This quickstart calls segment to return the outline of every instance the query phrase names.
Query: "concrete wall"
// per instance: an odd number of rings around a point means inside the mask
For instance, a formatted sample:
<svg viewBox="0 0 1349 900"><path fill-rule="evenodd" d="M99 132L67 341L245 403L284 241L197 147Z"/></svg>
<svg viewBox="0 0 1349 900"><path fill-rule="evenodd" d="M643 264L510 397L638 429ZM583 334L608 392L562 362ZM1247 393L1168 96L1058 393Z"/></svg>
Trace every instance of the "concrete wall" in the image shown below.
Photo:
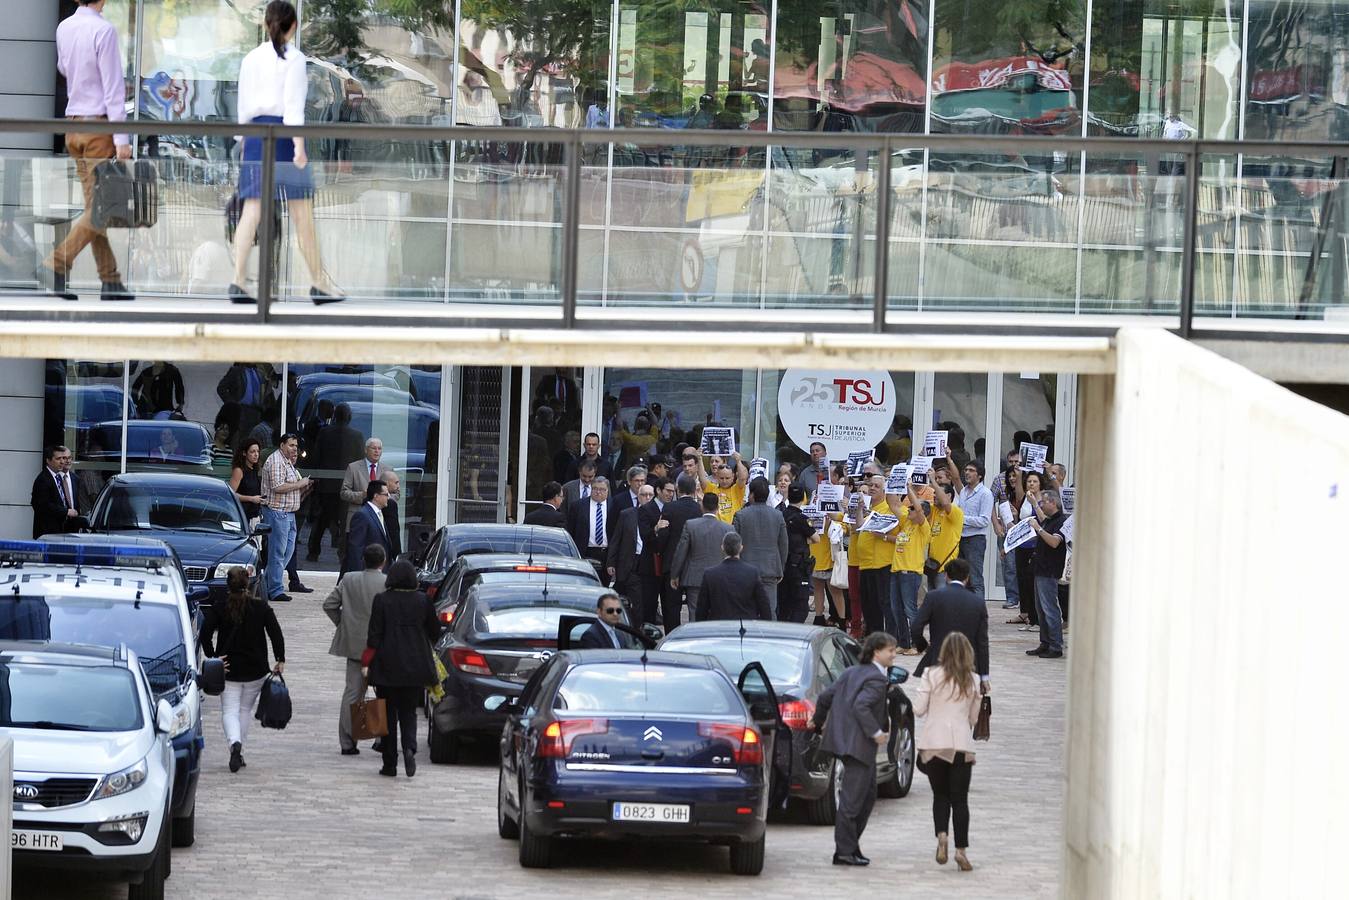
<svg viewBox="0 0 1349 900"><path fill-rule="evenodd" d="M1117 373L1081 378L1077 542L1069 671L1064 897L1075 898L1192 897L1313 897L1342 895L1344 880L1337 859L1349 836L1349 786L1340 652L1349 633L1349 597L1342 565L1349 528L1349 419L1286 391L1227 360L1159 331L1122 331L1116 340Z"/></svg>
<svg viewBox="0 0 1349 900"><path fill-rule="evenodd" d="M4 25L0 33L0 58L5 59L5 77L0 83L0 118L48 119L55 115L56 70L55 33L60 5L54 0L7 0L3 5ZM48 155L53 144L50 135L0 134L0 155L29 155L32 150Z"/></svg>
<svg viewBox="0 0 1349 900"><path fill-rule="evenodd" d="M0 472L6 473L0 479L0 536L30 538L32 529L31 486L42 465L45 367L43 360L17 359L0 359L0 448Z"/></svg>

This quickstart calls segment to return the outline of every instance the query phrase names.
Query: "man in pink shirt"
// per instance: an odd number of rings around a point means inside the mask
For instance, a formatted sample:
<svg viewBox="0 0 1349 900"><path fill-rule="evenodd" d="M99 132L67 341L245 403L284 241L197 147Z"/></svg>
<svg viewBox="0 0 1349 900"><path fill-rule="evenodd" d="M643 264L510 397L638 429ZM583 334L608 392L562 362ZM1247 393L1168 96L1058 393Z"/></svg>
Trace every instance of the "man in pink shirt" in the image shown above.
<svg viewBox="0 0 1349 900"><path fill-rule="evenodd" d="M78 0L78 10L57 27L56 38L58 70L66 77L68 98L66 119L124 121L126 94L121 53L116 28L101 15L106 0ZM114 157L124 160L132 158L129 136L72 132L65 135L66 152L74 159L83 190L84 213L74 224L69 235L39 269L40 280L51 282L53 293L70 301L78 298L66 289L66 277L78 254L91 243L105 300L133 300L120 278L117 262L104 232L92 226L94 170L101 161Z"/></svg>

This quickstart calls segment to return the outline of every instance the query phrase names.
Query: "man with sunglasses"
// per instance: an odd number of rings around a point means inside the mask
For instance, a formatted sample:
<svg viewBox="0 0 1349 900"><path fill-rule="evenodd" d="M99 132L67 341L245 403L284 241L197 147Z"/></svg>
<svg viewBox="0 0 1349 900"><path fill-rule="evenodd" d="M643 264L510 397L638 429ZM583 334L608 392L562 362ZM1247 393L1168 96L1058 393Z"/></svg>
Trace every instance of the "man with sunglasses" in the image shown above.
<svg viewBox="0 0 1349 900"><path fill-rule="evenodd" d="M614 625L621 624L623 610L622 601L616 593L606 592L599 597L596 608L599 621L591 625L582 635L579 642L580 649L626 649L630 647L630 642L626 634L618 630Z"/></svg>

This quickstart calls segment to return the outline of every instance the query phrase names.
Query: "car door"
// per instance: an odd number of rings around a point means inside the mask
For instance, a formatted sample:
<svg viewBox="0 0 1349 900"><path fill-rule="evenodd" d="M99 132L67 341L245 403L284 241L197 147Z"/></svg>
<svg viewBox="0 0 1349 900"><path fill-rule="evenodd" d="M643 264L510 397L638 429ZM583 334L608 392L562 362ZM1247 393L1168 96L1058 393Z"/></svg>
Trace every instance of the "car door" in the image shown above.
<svg viewBox="0 0 1349 900"><path fill-rule="evenodd" d="M557 638L559 651L570 649L580 649L579 642L590 626L598 623L596 616L578 615L562 615L559 619ZM611 623L615 630L628 635L632 638L632 649L654 650L657 646L654 640L640 631L623 622Z"/></svg>
<svg viewBox="0 0 1349 900"><path fill-rule="evenodd" d="M782 720L777 695L762 665L756 661L746 665L739 674L737 685L761 734L769 744L770 774L770 808L780 808L786 804L790 788L792 741L790 731Z"/></svg>
<svg viewBox="0 0 1349 900"><path fill-rule="evenodd" d="M841 646L834 638L826 635L814 648L814 686L813 699L817 699L824 691L830 688L848 665L848 659ZM806 750L803 760L808 770L815 773L826 773L833 764L833 755L822 749L822 734L810 731L806 739Z"/></svg>
<svg viewBox="0 0 1349 900"><path fill-rule="evenodd" d="M549 673L553 671L558 658L554 657L535 671L525 685L520 697L507 717L500 740L500 758L503 771L502 784L507 796L512 799L516 810L520 809L524 799L519 795L520 773L527 762L524 757L528 750L527 738L531 721L538 711L539 700Z"/></svg>

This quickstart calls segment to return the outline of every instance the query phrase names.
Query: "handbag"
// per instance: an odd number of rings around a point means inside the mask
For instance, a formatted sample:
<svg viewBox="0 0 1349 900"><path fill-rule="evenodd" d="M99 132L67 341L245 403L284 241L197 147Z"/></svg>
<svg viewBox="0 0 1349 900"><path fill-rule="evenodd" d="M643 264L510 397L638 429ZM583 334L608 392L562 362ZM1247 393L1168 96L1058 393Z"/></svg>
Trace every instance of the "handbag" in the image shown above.
<svg viewBox="0 0 1349 900"><path fill-rule="evenodd" d="M109 228L148 228L156 226L160 200L157 170L152 162L141 159L128 166L117 160L105 160L94 168L94 181L92 219L94 227L101 230Z"/></svg>
<svg viewBox="0 0 1349 900"><path fill-rule="evenodd" d="M388 734L386 701L381 698L366 698L366 691L369 683L363 679L361 698L350 706L351 730L352 740L359 741L383 737Z"/></svg>
<svg viewBox="0 0 1349 900"><path fill-rule="evenodd" d="M959 547L959 543L957 543L940 563L929 556L924 563L923 574L928 580L929 585L933 584L936 576L949 561Z"/></svg>
<svg viewBox="0 0 1349 900"><path fill-rule="evenodd" d="M255 717L264 728L285 729L292 716L292 704L288 689L281 675L273 672L266 677L261 688Z"/></svg>
<svg viewBox="0 0 1349 900"><path fill-rule="evenodd" d="M449 675L442 660L433 650L432 659L435 671L435 682L427 687L428 694L433 704L439 703L445 696L444 682Z"/></svg>
<svg viewBox="0 0 1349 900"><path fill-rule="evenodd" d="M977 741L986 741L990 739L991 699L988 695L984 695L981 700L980 709L978 717L973 730L973 739Z"/></svg>
<svg viewBox="0 0 1349 900"><path fill-rule="evenodd" d="M829 581L830 586L842 589L848 589L848 563L846 553L839 552L835 555Z"/></svg>

